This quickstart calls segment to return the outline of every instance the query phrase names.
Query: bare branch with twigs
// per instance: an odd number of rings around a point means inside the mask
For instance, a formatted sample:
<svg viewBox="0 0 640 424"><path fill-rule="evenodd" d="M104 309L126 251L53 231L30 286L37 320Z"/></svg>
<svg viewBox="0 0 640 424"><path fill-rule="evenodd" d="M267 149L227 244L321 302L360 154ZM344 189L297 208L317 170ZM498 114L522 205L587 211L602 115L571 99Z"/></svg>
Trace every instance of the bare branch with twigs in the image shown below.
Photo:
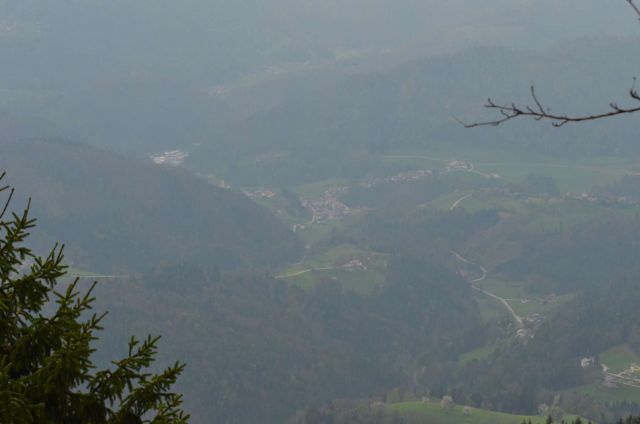
<svg viewBox="0 0 640 424"><path fill-rule="evenodd" d="M556 127L561 127L569 123L575 123L587 121L591 121L615 116L640 112L640 106L632 107L621 107L616 103L609 103L610 111L590 115L574 116L552 113L550 109L544 107L536 94L534 86L531 86L531 96L533 101L533 105L519 106L514 103L508 104L501 104L497 103L490 97L484 107L498 111L500 115L498 119L487 121L468 124L456 118L457 121L467 128L483 126L497 126L503 123L519 117L529 117L536 120L546 120L551 121L552 125ZM635 77L633 87L629 91L629 96L634 100L640 102L640 97L635 84ZM640 9L634 0L625 0L631 6L640 20Z"/></svg>
<svg viewBox="0 0 640 424"><path fill-rule="evenodd" d="M534 105L519 106L514 103L506 105L496 103L493 99L489 98L484 108L496 110L500 113L501 117L494 120L468 124L458 120L463 125L467 128L483 126L496 126L513 119L520 117L528 117L538 120L546 120L551 121L553 126L560 127L568 123L573 123L596 120L630 113L640 112L640 106L632 107L622 107L615 103L610 103L610 110L606 112L596 114L580 116L572 116L552 113L550 109L545 108L535 92L535 87L531 86L531 95ZM634 85L629 91L629 96L634 100L640 102L640 95L635 86L635 77L634 80Z"/></svg>
<svg viewBox="0 0 640 424"><path fill-rule="evenodd" d="M635 4L634 0L627 0L627 1L634 10L640 19L640 8Z"/></svg>

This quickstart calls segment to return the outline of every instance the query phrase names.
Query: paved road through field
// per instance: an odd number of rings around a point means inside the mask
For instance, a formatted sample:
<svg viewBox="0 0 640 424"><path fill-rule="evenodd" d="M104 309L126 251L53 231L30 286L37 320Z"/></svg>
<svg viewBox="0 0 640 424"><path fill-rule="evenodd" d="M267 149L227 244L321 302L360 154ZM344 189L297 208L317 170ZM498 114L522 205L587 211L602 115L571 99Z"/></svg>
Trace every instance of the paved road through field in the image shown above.
<svg viewBox="0 0 640 424"><path fill-rule="evenodd" d="M484 290L474 284L482 281L486 279L488 273L486 269L481 265L475 263L465 258L458 253L452 250L451 253L460 261L470 265L478 267L481 271L481 276L477 278L470 280L469 281L473 289L490 297L502 303L509 312L512 315L519 325L523 325L523 320L513 309L507 300L495 294L485 290Z"/></svg>
<svg viewBox="0 0 640 424"><path fill-rule="evenodd" d="M450 210L451 211L452 211L458 207L462 201L463 201L473 196L473 193L469 194L468 194L458 199L451 205Z"/></svg>

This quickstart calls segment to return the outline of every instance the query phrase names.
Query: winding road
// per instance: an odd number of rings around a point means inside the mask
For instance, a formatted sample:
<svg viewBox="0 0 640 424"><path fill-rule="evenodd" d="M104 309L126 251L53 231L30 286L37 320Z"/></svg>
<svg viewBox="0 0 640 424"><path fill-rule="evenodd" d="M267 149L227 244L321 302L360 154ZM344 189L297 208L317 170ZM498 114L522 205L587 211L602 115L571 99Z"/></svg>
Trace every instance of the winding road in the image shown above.
<svg viewBox="0 0 640 424"><path fill-rule="evenodd" d="M640 379L624 374L628 371L624 371L620 373L615 373L611 372L609 367L602 362L601 365L603 372L607 377L611 378L611 381L617 384L620 384L635 388L640 388Z"/></svg>
<svg viewBox="0 0 640 424"><path fill-rule="evenodd" d="M335 267L321 267L317 268L309 268L297 271L281 274L275 276L276 279L283 279L297 276L305 274L309 272L316 271L326 271L336 269Z"/></svg>
<svg viewBox="0 0 640 424"><path fill-rule="evenodd" d="M450 253L454 255L458 260L469 265L475 266L479 268L481 272L481 276L477 278L470 280L469 281L473 290L484 294L498 301L503 304L519 325L523 325L523 320L513 309L507 300L495 294L488 291L484 290L474 284L482 281L486 279L488 272L483 266L473 262L465 258L455 251L451 250Z"/></svg>
<svg viewBox="0 0 640 424"><path fill-rule="evenodd" d="M473 196L473 193L469 194L468 194L458 199L454 202L450 208L450 211L452 211L458 207L462 201L469 198Z"/></svg>

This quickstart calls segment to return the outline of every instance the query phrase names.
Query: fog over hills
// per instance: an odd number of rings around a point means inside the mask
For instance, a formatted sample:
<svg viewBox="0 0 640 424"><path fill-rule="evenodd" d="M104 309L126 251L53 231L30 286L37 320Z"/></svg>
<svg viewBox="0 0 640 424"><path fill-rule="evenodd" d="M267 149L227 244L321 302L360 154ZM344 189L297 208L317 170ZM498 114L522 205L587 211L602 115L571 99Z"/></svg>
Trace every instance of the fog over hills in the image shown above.
<svg viewBox="0 0 640 424"><path fill-rule="evenodd" d="M637 106L636 77L640 68L640 26L631 1L589 0L180 0L0 0L0 201L15 187L10 211L19 211L31 200L31 215L38 220L25 243L42 255L57 243L65 244L67 275L59 279L62 288L77 277L80 293L97 280L95 313L108 312L102 333L91 335L77 321L88 313L62 313L67 321L47 315L57 305L22 302L24 290L55 300L50 279L34 274L41 264L17 251L10 214L0 216L0 422L39 422L5 417L6 396L22 396L37 414L69 413L76 405L102 418L109 408L129 407L111 392L117 383L90 384L77 373L76 353L111 369L100 376L117 380L130 336L162 335L154 373L180 359L188 365L175 384L193 424L469 424L616 423L619 418L640 414L640 141L640 112L556 128L547 120L518 118L497 126L464 127L505 116L483 107L487 98L525 110L581 116ZM124 413L136 423L152 417L132 408ZM39 396L41 382L52 396ZM51 423L88 420L52 418ZM43 272L61 272L53 262ZM175 417L161 423L186 424Z"/></svg>
<svg viewBox="0 0 640 424"><path fill-rule="evenodd" d="M639 126L636 119L623 117L616 120L557 129L550 126L525 123L517 127L507 125L496 129L478 129L471 133L463 128L459 121L470 123L489 119L492 115L482 110L483 101L490 96L498 101L531 103L529 88L534 83L542 102L553 111L572 111L586 114L608 109L610 101L620 101L621 105L633 104L627 93L634 80L634 72L640 65L634 52L638 50L638 38L584 39L567 43L541 52L497 47L474 48L450 55L439 55L410 62L390 71L354 76L333 86L284 103L278 107L240 122L208 143L196 148L197 153L188 158L188 165L206 174L217 159L222 159L216 169L225 177L253 185L259 180L280 184L290 184L299 180L340 176L352 177L365 175L373 167L380 166L375 157L397 149L448 144L468 144L487 147L499 145L508 149L534 152L552 151L561 156L623 153L638 150L634 138ZM603 137L609 138L605 145L601 141Z"/></svg>
<svg viewBox="0 0 640 424"><path fill-rule="evenodd" d="M38 236L35 241L43 253L55 240L65 244L69 264L93 273L124 274L148 271L161 264L205 264L209 269L225 270L246 267L269 267L298 258L299 243L290 230L267 211L247 199L243 194L214 187L182 170L155 166L150 163L142 163L78 143L53 140L0 142L0 166L8 173L7 182L15 187L19 194L15 201L16 208L25 206L27 195L32 198L32 213L39 218Z"/></svg>
<svg viewBox="0 0 640 424"><path fill-rule="evenodd" d="M502 0L484 1L481 7L470 7L466 1L326 1L301 2L292 0L231 2L191 0L186 2L156 1L57 1L3 0L0 4L0 55L9 59L0 70L0 106L45 117L92 143L139 155L154 153L171 144L176 148L202 143L203 134L212 134L212 126L223 127L236 116L269 107L286 93L285 98L322 87L321 81L339 79L353 72L372 70L425 54L440 53L474 45L502 45L537 48L578 36L635 33L622 8L606 6L600 0L515 2ZM293 75L310 76L294 93L281 86L276 93L260 92L249 98L235 95L258 88L270 80L284 80ZM172 113L176 127L190 130L164 131L165 114ZM206 99L207 94L223 93L221 105L216 99ZM199 119L204 114L210 121Z"/></svg>
<svg viewBox="0 0 640 424"><path fill-rule="evenodd" d="M545 43L587 34L628 34L633 30L620 24L626 16L620 9L595 0L558 2L544 1L515 2L502 0L487 0L480 9L460 0L448 2L401 0L396 2L351 0L326 2L322 1L298 2L290 0L232 2L192 0L187 2L154 1L72 2L2 0L0 6L2 14L2 43L4 51L13 56L12 66L4 69L4 75L14 82L29 83L38 82L47 87L80 87L117 76L145 74L217 84L254 72L264 66L293 62L317 61L323 57L335 58L342 50L376 48L393 48L434 38L441 43L456 41L491 44L502 38L515 42Z"/></svg>

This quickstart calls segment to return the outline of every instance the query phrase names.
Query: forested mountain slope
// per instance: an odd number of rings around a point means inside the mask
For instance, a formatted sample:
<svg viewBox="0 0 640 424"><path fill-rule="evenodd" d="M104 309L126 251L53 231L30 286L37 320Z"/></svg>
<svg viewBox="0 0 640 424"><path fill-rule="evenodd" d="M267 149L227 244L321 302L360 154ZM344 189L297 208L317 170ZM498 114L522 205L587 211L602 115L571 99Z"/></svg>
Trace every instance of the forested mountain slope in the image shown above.
<svg viewBox="0 0 640 424"><path fill-rule="evenodd" d="M526 343L513 343L496 351L488 359L469 363L458 376L460 390L492 408L500 410L535 410L538 405L535 401L551 393L557 393L598 380L601 364L585 368L580 365L580 358L593 357L600 359L600 355L614 346L625 345L637 352L640 345L640 328L638 324L639 315L637 306L640 299L637 277L603 280L599 286L586 288L556 316L544 323L533 338ZM606 420L594 405L593 398L585 396L581 403L564 400L568 407L578 410L594 419ZM624 411L625 407L637 410L638 404L620 405L611 402L607 405L613 409L617 407ZM593 385L602 387L603 383L598 381Z"/></svg>
<svg viewBox="0 0 640 424"><path fill-rule="evenodd" d="M33 239L44 249L56 240L67 245L67 256L73 265L96 272L121 273L147 270L161 263L201 263L213 268L232 269L243 267L269 267L297 257L300 246L296 237L287 227L268 212L238 192L216 188L183 170L158 166L129 159L78 143L52 140L27 141L0 142L0 169L7 171L7 183L14 185L21 197L14 202L15 207L25 205L27 193L32 199L32 213L39 218L39 232Z"/></svg>
<svg viewBox="0 0 640 424"><path fill-rule="evenodd" d="M269 181L280 183L301 180L308 181L337 176L350 177L362 175L380 165L380 156L401 148L418 148L447 143L471 143L477 146L500 146L513 150L542 152L573 157L577 155L624 154L639 151L634 137L640 125L636 117L619 118L580 126L568 126L558 130L548 126L525 122L516 127L511 125L468 132L456 119L472 123L492 117L481 107L488 96L507 102L531 103L529 88L534 83L545 106L559 112L586 113L608 109L612 99L624 104L634 101L627 97L636 71L640 66L637 40L610 39L577 41L539 52L496 48L478 48L455 54L428 58L404 65L392 71L353 77L329 90L307 95L262 114L253 116L201 148L191 161L190 166L203 170L224 167L217 158L233 158L233 165L227 168L227 175L240 182Z"/></svg>
<svg viewBox="0 0 640 424"><path fill-rule="evenodd" d="M187 2L155 1L76 1L0 0L0 57L6 58L0 71L0 106L53 119L57 124L81 135L87 142L129 153L151 154L169 144L176 149L202 142L203 135L214 140L211 124L226 127L229 112L223 105L228 101L232 109L242 102L241 112L263 110L283 96L289 98L324 87L320 80L338 81L350 73L387 68L416 57L478 45L502 45L537 48L584 34L636 34L636 28L622 7L610 7L597 0L538 1L515 4L507 0L486 0L481 7L472 7L464 0L329 1L255 0L237 2L195 0ZM283 81L286 87L261 99L266 93L252 89L275 80ZM305 82L296 86L294 96L287 87L298 76ZM175 127L165 125L166 114L172 114ZM244 88L252 92L250 98L243 98ZM531 31L543 25L544 31Z"/></svg>
<svg viewBox="0 0 640 424"><path fill-rule="evenodd" d="M151 331L163 333L162 353L165 361L180 358L189 364L180 385L185 394L188 410L194 414L194 423L281 423L298 409L340 397L358 396L390 389L416 372L413 357L420 356L426 362L437 362L483 342L482 331L479 327L479 314L470 289L463 280L426 257L402 257L392 258L388 271L387 284L366 297L342 290L339 283L329 280L313 290L304 290L265 276L248 273L212 275L195 267L166 267L139 279L100 285L98 293L102 305L111 311L100 351L107 353L129 334Z"/></svg>
<svg viewBox="0 0 640 424"><path fill-rule="evenodd" d="M124 154L144 157L166 150L180 149L188 151L195 145L210 141L215 128L230 118L230 113L219 100L185 82L179 82L169 79L146 76L137 76L104 81L89 87L77 89L67 95L57 99L55 103L40 111L42 115L73 130L76 138L95 146Z"/></svg>

